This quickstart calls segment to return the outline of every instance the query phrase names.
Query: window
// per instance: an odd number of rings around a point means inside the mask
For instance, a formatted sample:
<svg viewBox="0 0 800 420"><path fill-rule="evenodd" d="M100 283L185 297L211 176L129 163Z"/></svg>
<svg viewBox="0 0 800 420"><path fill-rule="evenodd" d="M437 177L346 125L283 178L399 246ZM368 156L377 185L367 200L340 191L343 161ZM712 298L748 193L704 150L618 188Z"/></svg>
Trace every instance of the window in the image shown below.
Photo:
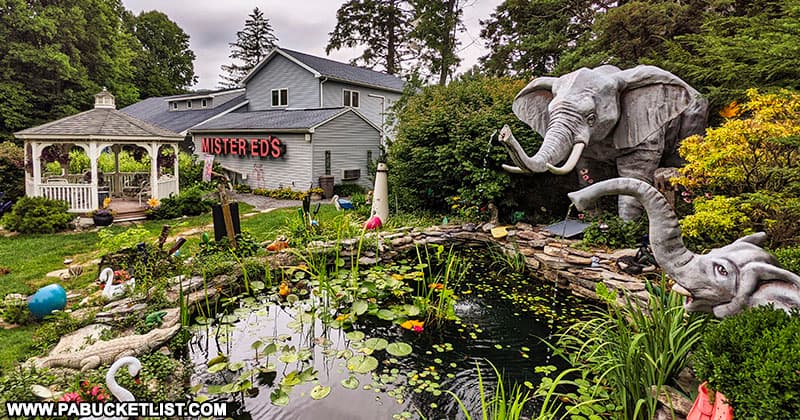
<svg viewBox="0 0 800 420"><path fill-rule="evenodd" d="M201 108L206 108L207 106L207 99L202 99L201 102Z"/></svg>
<svg viewBox="0 0 800 420"><path fill-rule="evenodd" d="M343 92L343 106L357 108L359 107L359 92L345 89Z"/></svg>
<svg viewBox="0 0 800 420"><path fill-rule="evenodd" d="M187 100L186 103L187 109L191 109L192 107L192 102L191 100Z"/></svg>
<svg viewBox="0 0 800 420"><path fill-rule="evenodd" d="M284 106L288 106L288 89L275 89L271 91L272 99L272 107Z"/></svg>
<svg viewBox="0 0 800 420"><path fill-rule="evenodd" d="M372 164L372 150L367 150L367 167Z"/></svg>
<svg viewBox="0 0 800 420"><path fill-rule="evenodd" d="M325 175L330 175L331 173L331 152L329 151L325 151Z"/></svg>
<svg viewBox="0 0 800 420"><path fill-rule="evenodd" d="M177 110L178 108L178 103L176 102L174 102L172 103L173 107L172 106L173 110Z"/></svg>

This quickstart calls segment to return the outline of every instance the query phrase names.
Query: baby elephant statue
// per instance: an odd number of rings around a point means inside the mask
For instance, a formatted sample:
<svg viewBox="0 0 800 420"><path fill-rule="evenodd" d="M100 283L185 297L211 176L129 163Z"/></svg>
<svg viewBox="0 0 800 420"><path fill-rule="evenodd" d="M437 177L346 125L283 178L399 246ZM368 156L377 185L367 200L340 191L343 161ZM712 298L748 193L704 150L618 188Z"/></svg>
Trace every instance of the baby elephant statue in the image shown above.
<svg viewBox="0 0 800 420"><path fill-rule="evenodd" d="M623 195L631 197L643 205L649 217L649 236L653 254L657 262L675 282L674 292L688 296L684 306L687 311L713 312L718 319L733 315L749 307L773 304L775 308L789 311L800 306L800 276L779 267L775 258L760 246L766 238L766 234L762 232L743 237L724 247L712 250L708 254L700 255L693 253L684 246L677 217L665 198L652 186L639 180L630 178L617 178L596 183L581 190L567 194L578 209L584 209L600 197L610 195Z"/></svg>
<svg viewBox="0 0 800 420"><path fill-rule="evenodd" d="M599 169L615 169L619 176L639 179L652 184L654 171L660 166L678 166L677 146L682 139L691 135L704 133L707 116L707 101L694 89L673 74L653 66L639 66L624 71L612 65L604 65L593 69L583 68L560 77L538 77L528 84L515 98L512 107L514 114L543 136L543 143L534 156L528 156L506 125L500 130L499 139L506 148L516 166L503 165L504 169L513 173L538 173L549 171L558 174L567 174L577 167L581 187L590 184ZM626 220L631 220L641 215L641 207L629 197L619 197L619 216ZM555 166L566 159L562 167Z"/></svg>

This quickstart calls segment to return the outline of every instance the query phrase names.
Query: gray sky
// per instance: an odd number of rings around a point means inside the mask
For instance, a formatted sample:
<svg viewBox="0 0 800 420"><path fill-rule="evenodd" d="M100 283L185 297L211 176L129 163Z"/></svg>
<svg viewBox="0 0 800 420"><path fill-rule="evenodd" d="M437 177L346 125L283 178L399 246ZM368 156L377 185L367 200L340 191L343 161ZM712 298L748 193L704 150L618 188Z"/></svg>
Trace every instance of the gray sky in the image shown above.
<svg viewBox="0 0 800 420"><path fill-rule="evenodd" d="M269 19L281 46L314 55L326 57L324 49L329 35L336 25L336 12L343 1L331 0L263 0L259 1L249 0L122 0L126 8L137 14L142 11L158 10L166 14L190 36L190 46L197 56L194 64L195 72L198 77L198 83L194 88L217 88L220 65L228 63L229 43L235 41L236 32L242 29L246 18L255 7L259 7ZM472 0L464 11L464 21L467 31L459 36L462 43L459 54L463 61L458 71L467 69L477 63L479 57L486 54L483 41L479 39L480 27L479 20L487 18L503 0ZM356 49L345 49L330 52L330 59L347 62L361 53Z"/></svg>

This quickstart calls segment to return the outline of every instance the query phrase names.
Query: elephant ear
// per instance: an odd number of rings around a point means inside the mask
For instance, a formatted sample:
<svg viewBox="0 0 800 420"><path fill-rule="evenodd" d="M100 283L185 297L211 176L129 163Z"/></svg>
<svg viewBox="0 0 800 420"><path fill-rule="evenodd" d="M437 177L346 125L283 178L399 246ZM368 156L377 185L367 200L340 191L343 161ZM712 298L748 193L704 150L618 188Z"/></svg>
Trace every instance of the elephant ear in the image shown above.
<svg viewBox="0 0 800 420"><path fill-rule="evenodd" d="M514 113L518 118L526 123L543 137L544 137L549 121L549 117L548 106L553 98L552 90L553 84L557 79L550 77L539 77L530 82L525 88L518 93L512 105L512 109Z"/></svg>
<svg viewBox="0 0 800 420"><path fill-rule="evenodd" d="M672 74L656 67L650 66L638 66L628 70L621 71L613 76L622 82L623 89L620 94L620 116L618 124L612 134L614 145L617 149L634 147L644 142L663 137L663 131L668 123L680 115L694 102L697 92L683 81Z"/></svg>

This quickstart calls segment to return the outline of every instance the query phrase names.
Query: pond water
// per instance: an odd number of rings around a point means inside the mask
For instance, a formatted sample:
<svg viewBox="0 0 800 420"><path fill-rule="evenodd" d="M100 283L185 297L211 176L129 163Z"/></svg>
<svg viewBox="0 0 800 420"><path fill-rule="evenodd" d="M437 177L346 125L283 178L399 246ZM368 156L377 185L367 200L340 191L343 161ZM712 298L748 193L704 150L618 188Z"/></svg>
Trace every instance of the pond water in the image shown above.
<svg viewBox="0 0 800 420"><path fill-rule="evenodd" d="M235 310L218 319L216 326L196 326L190 350L195 369L192 384L206 384L198 392L232 401L233 418L276 419L389 419L398 418L459 419L464 417L455 398L447 390L455 394L473 415L480 417L480 394L478 368L489 399L498 381L491 364L502 373L507 389L512 383L535 388L541 377L533 368L546 365L565 367L560 357L552 357L546 342L554 329L575 319L588 304L556 290L550 285L511 271L473 253L466 256L470 263L463 279L453 290L457 299L451 302L454 316L435 325L428 323L418 332L401 327L398 323L365 314L351 324L323 322L307 301L279 304L267 295L260 298L247 297L237 301ZM534 400L526 410L531 414L537 405Z"/></svg>

